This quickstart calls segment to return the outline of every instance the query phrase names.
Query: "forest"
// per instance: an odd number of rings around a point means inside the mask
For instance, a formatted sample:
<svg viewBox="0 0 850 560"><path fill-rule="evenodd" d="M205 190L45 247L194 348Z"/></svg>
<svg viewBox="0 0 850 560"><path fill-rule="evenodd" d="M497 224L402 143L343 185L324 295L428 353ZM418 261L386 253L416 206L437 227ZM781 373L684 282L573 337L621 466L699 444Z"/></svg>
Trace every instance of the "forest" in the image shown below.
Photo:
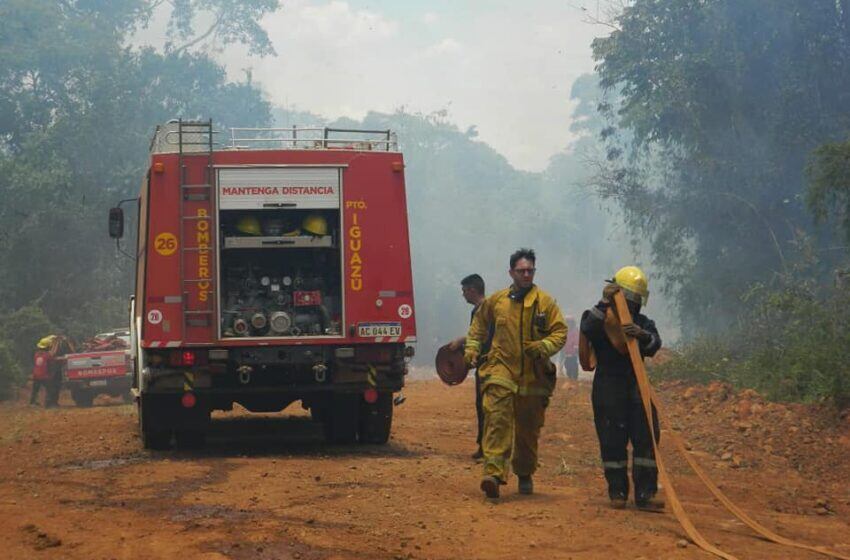
<svg viewBox="0 0 850 560"><path fill-rule="evenodd" d="M206 40L247 46L254 55L289 57L298 53L276 53L259 20L281 7L276 0L187 0L175 3L167 27L168 40L160 49L133 44L134 33L150 24L157 0L8 0L0 5L0 314L0 397L8 397L28 376L34 341L52 331L80 337L125 324L134 266L106 235L106 211L118 201L135 197L144 176L153 127L172 118L211 118L221 131L231 126L358 125L397 130L405 158L419 336L416 364L429 365L438 345L464 332L469 310L460 297L460 278L475 271L484 275L489 290L507 286L508 253L524 245L538 250L539 283L556 296L567 314L578 315L597 300L603 282L622 264L640 264L650 272L652 295L648 312L657 318L673 357L653 370L655 376L722 380L757 389L778 400L829 400L845 407L850 397L847 260L850 237L850 2L818 0L770 2L755 0L638 0L616 5L592 46L596 70L572 83L574 140L539 173L518 170L477 136L475 126L462 131L449 113L372 112L360 121L328 119L304 109L274 105L249 73L234 81L212 54L196 47Z"/></svg>

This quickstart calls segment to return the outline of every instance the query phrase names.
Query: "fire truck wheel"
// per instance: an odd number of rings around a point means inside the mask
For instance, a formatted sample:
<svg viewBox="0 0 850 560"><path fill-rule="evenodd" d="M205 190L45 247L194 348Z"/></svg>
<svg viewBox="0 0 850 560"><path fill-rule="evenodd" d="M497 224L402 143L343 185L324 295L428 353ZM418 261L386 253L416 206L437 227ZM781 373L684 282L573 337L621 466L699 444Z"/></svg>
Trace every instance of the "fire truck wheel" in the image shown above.
<svg viewBox="0 0 850 560"><path fill-rule="evenodd" d="M359 439L360 443L369 444L386 444L389 438L391 430L393 411L392 393L388 392L383 392L379 394L378 399L373 405L362 401L360 409L359 426Z"/></svg>
<svg viewBox="0 0 850 560"><path fill-rule="evenodd" d="M322 423L326 422L327 412L326 408L322 406L317 404L310 405L310 413L312 421Z"/></svg>
<svg viewBox="0 0 850 560"><path fill-rule="evenodd" d="M190 449L198 449L203 448L206 442L206 432L201 430L175 430L175 441L177 448L185 450Z"/></svg>
<svg viewBox="0 0 850 560"><path fill-rule="evenodd" d="M89 392L84 390L72 390L71 393L72 398L75 404L80 407L91 407L95 396L94 393Z"/></svg>
<svg viewBox="0 0 850 560"><path fill-rule="evenodd" d="M154 450L165 450L170 448L172 431L167 429L154 429L146 425L144 411L146 407L145 398L141 397L138 402L138 413L139 431L144 449Z"/></svg>
<svg viewBox="0 0 850 560"><path fill-rule="evenodd" d="M152 450L165 450L170 448L171 439L171 435L170 431L164 430L144 430L142 433L142 439L144 448Z"/></svg>
<svg viewBox="0 0 850 560"><path fill-rule="evenodd" d="M326 412L323 423L326 439L332 443L343 444L353 443L357 440L358 424L357 420L359 410L360 394L334 394L330 400L330 405Z"/></svg>

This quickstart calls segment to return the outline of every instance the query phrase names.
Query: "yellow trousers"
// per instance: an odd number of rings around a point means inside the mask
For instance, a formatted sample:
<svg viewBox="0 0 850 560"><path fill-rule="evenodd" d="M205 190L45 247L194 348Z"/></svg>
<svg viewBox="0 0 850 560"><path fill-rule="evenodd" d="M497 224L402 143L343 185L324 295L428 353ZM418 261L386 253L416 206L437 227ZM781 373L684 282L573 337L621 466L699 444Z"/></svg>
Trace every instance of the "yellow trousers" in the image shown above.
<svg viewBox="0 0 850 560"><path fill-rule="evenodd" d="M520 395L501 385L487 384L483 391L484 430L482 441L482 449L484 457L484 476L492 476L506 482L511 466L518 477L531 475L537 470L538 456L538 438L544 422L545 407L548 403L548 397L535 395Z"/></svg>

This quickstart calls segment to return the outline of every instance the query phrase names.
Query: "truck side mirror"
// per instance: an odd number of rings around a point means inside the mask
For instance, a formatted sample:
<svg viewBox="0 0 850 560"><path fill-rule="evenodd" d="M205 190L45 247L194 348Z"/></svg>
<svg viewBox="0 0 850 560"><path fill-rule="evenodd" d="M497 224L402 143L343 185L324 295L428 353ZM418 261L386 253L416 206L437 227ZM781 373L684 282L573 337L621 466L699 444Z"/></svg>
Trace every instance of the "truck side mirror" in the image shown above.
<svg viewBox="0 0 850 560"><path fill-rule="evenodd" d="M124 226L124 219L123 210L119 207L114 207L109 209L109 234L111 238L118 239L123 238Z"/></svg>

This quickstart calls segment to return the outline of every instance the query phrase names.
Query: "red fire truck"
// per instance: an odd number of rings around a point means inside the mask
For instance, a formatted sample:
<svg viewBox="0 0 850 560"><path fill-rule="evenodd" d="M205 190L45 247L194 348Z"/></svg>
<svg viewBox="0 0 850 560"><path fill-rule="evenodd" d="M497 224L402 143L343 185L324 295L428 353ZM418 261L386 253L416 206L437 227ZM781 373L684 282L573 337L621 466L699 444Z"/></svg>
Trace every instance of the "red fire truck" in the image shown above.
<svg viewBox="0 0 850 560"><path fill-rule="evenodd" d="M173 121L157 128L151 144L150 164L138 200L138 222L136 290L130 304L132 351L140 431L146 448L170 447L172 435L178 447L202 445L212 410L230 410L235 402L253 412L277 412L297 400L324 426L327 439L336 442L386 443L390 434L394 393L401 390L416 334L403 161L394 132L321 128L231 129L229 141L219 143L211 122ZM110 210L110 235L119 239L123 233L123 213L120 206Z"/></svg>

